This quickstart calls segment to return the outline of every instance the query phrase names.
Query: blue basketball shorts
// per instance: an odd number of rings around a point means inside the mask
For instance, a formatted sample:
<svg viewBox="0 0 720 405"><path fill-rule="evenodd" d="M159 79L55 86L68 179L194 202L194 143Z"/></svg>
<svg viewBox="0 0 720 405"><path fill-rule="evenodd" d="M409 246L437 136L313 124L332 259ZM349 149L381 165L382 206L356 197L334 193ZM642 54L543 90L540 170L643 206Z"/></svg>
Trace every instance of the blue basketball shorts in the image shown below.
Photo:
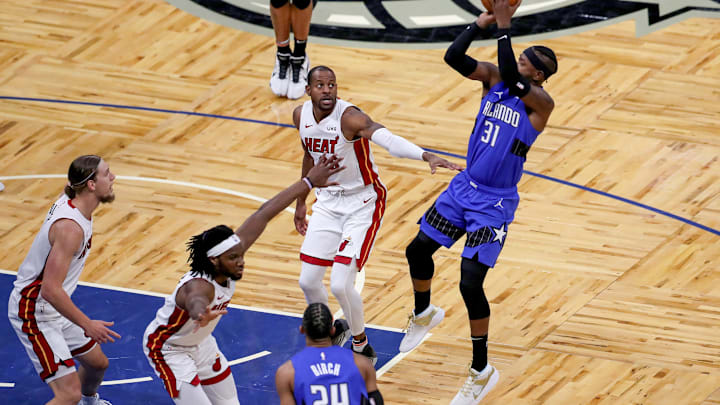
<svg viewBox="0 0 720 405"><path fill-rule="evenodd" d="M423 216L419 222L421 231L440 244L449 249L463 234L467 235L462 257L476 260L490 267L494 266L506 239L509 224L513 221L519 198L516 188L501 189L484 186L472 181L464 171L455 176L448 187L437 199L433 205Z"/></svg>

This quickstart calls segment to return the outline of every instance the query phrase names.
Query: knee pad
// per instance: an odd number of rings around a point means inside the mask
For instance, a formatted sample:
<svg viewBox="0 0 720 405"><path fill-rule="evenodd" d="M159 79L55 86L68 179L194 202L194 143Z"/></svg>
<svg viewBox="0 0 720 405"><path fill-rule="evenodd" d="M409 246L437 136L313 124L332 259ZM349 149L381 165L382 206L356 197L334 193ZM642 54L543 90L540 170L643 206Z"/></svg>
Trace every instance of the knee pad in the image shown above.
<svg viewBox="0 0 720 405"><path fill-rule="evenodd" d="M310 5L310 0L293 0L293 5L297 8L301 10L305 9L306 8ZM274 0L270 0L272 1Z"/></svg>
<svg viewBox="0 0 720 405"><path fill-rule="evenodd" d="M461 273L460 290L467 308L470 320L482 319L490 316L490 310L489 303L485 294L483 285L485 277L489 268L485 265L470 259L462 258Z"/></svg>
<svg viewBox="0 0 720 405"><path fill-rule="evenodd" d="M434 272L434 263L432 257L433 253L440 247L440 244L430 238L422 232L419 232L415 239L406 247L406 256L409 265L411 277L420 280L428 280L432 279Z"/></svg>
<svg viewBox="0 0 720 405"><path fill-rule="evenodd" d="M279 8L287 4L288 2L288 0L270 0L270 2L271 6L275 8Z"/></svg>

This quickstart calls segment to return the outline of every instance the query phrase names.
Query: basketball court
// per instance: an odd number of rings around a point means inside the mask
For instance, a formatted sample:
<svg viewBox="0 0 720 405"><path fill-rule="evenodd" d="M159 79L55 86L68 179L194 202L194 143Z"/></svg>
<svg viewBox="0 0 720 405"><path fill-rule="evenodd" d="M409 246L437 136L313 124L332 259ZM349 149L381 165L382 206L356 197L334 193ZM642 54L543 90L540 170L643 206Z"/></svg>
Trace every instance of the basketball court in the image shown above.
<svg viewBox="0 0 720 405"><path fill-rule="evenodd" d="M575 0L526 0L513 23L515 53L534 43L550 46L558 54L559 72L545 85L556 105L547 127L530 150L520 185L520 205L497 264L484 281L492 313L489 338L489 360L500 372L500 382L482 404L720 404L720 99L720 0L581 1ZM116 201L95 211L93 245L74 300L92 316L114 321L122 340L102 346L111 362L100 394L116 404L172 403L141 352L142 331L187 269L185 243L190 236L221 223L235 228L265 201L300 177L302 150L290 113L309 97L294 101L275 97L267 86L276 50L266 1L150 0L9 1L0 10L0 179L6 188L0 194L0 298L8 296L14 276L51 204L62 191L69 162L88 153L103 155L116 175ZM307 49L312 65L325 64L336 70L339 97L354 103L393 132L462 164L480 99L481 84L464 79L442 62L443 53L458 31L472 20L481 0L318 1ZM364 273L363 298L370 339L380 355L378 384L387 404L447 404L463 384L472 353L466 310L458 289L461 245L436 253L433 303L446 309L446 318L419 347L404 357L396 349L414 302L404 251L417 232L416 222L453 177L448 170L431 175L425 163L395 158L377 146L372 149L389 196L385 218ZM274 371L304 344L298 328L305 301L298 284L300 235L294 230L292 206L273 220L246 256L245 274L237 286L231 310L214 333L231 366L242 404L275 404ZM52 393L34 372L7 320L2 318L0 403L34 404L49 400ZM495 41L476 41L468 53L478 60L497 61Z"/></svg>

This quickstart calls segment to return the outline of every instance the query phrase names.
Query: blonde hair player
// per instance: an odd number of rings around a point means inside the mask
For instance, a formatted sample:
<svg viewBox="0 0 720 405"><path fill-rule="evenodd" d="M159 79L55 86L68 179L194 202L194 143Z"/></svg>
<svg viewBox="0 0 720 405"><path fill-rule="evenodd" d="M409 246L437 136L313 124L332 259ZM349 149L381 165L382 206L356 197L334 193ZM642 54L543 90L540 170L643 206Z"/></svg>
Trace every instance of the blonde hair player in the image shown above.
<svg viewBox="0 0 720 405"><path fill-rule="evenodd" d="M54 397L48 404L89 405L110 403L98 397L97 391L108 365L108 360L97 343L112 342L121 336L108 328L113 322L90 319L74 304L70 297L76 288L91 247L93 218L92 214L99 204L112 202L115 197L112 187L115 177L108 165L100 156L86 155L76 158L70 165L65 193L59 197L50 209L25 259L20 266L8 304L8 316L11 324L39 375L52 389ZM74 358L81 364L76 373Z"/></svg>

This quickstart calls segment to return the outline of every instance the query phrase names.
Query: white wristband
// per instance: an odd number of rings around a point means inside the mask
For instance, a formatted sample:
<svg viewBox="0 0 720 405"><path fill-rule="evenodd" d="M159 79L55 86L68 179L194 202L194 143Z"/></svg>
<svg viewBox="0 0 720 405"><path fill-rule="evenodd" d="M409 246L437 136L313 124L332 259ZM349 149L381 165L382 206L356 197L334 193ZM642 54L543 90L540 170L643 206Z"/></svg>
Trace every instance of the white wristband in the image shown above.
<svg viewBox="0 0 720 405"><path fill-rule="evenodd" d="M423 149L409 141L399 136L392 134L387 128L381 128L372 133L371 140L375 143L386 149L392 155L396 157L407 158L418 160L423 160L422 156L424 152Z"/></svg>

